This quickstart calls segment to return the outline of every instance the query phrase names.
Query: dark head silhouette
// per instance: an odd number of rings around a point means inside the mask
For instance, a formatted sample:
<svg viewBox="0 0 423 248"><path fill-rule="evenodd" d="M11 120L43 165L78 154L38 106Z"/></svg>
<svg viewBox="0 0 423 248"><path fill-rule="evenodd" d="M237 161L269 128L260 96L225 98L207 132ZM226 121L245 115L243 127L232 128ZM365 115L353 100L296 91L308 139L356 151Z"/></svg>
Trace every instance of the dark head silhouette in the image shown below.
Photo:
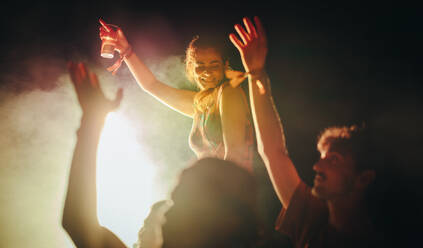
<svg viewBox="0 0 423 248"><path fill-rule="evenodd" d="M254 242L257 236L255 185L253 178L247 171L230 162L212 158L206 158L198 161L191 167L183 171L178 184L172 194L173 206L166 214L167 221L163 227L164 248L179 247L243 247Z"/></svg>

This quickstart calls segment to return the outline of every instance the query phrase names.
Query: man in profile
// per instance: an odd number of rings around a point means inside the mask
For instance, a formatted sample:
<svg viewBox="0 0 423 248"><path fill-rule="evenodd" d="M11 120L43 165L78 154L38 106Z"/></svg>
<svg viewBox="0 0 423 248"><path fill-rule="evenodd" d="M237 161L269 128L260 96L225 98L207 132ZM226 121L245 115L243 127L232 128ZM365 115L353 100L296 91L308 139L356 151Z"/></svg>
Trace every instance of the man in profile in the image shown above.
<svg viewBox="0 0 423 248"><path fill-rule="evenodd" d="M271 95L270 82L265 72L265 64L267 53L267 42L265 33L259 19L255 16L255 25L247 18L243 19L245 27L237 24L235 27L240 39L234 34L230 34L230 39L240 52L243 64L249 79L250 98L259 152L266 166L276 192L283 206L282 210L276 224L277 230L288 235L295 247L372 247L381 245L367 210L365 196L367 190L376 177L375 167L379 163L373 163L370 159L366 132L356 126L332 127L325 130L320 137L317 145L321 155L319 161L312 167L316 173L313 188L308 187L300 178L293 163L288 155L283 129Z"/></svg>

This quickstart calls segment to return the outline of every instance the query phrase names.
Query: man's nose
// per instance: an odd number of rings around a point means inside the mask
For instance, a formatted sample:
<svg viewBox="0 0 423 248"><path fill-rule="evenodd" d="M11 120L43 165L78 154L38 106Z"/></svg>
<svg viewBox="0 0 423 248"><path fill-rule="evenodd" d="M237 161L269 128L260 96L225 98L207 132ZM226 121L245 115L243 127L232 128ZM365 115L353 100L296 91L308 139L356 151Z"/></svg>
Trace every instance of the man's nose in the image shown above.
<svg viewBox="0 0 423 248"><path fill-rule="evenodd" d="M314 171L322 171L323 169L323 164L321 160L318 161L314 164L312 168L313 168Z"/></svg>

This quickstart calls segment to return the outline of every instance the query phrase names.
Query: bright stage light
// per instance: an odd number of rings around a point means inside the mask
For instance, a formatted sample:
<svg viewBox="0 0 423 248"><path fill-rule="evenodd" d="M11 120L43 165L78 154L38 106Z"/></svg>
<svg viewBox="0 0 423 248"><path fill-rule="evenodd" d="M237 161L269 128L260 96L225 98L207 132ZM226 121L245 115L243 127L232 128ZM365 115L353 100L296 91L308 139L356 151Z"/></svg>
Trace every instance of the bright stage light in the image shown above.
<svg viewBox="0 0 423 248"><path fill-rule="evenodd" d="M154 165L148 160L141 146L136 140L136 132L125 117L117 113L111 113L107 117L103 131L100 139L97 164L98 214L100 224L108 228L118 235L128 247L132 247L132 245L137 239L137 234L143 222L149 211L150 207L157 199L154 195L153 185L156 172Z"/></svg>

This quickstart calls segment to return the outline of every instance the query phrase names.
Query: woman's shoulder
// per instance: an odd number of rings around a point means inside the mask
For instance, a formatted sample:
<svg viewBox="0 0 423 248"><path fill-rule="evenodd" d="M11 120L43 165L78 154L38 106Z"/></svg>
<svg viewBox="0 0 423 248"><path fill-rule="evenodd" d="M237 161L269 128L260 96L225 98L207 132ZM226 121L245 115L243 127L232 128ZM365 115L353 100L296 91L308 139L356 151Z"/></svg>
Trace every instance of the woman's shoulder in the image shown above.
<svg viewBox="0 0 423 248"><path fill-rule="evenodd" d="M219 95L219 99L226 98L233 99L231 98L245 97L246 94L245 93L242 87L238 86L236 87L232 87L229 83L225 83L220 86L218 94Z"/></svg>
<svg viewBox="0 0 423 248"><path fill-rule="evenodd" d="M238 114L242 115L246 114L251 115L248 101L245 93L242 87L237 87L233 88L232 86L228 85L226 87L222 87L222 91L220 96L218 98L218 107L220 114L226 113L230 115L238 115Z"/></svg>

